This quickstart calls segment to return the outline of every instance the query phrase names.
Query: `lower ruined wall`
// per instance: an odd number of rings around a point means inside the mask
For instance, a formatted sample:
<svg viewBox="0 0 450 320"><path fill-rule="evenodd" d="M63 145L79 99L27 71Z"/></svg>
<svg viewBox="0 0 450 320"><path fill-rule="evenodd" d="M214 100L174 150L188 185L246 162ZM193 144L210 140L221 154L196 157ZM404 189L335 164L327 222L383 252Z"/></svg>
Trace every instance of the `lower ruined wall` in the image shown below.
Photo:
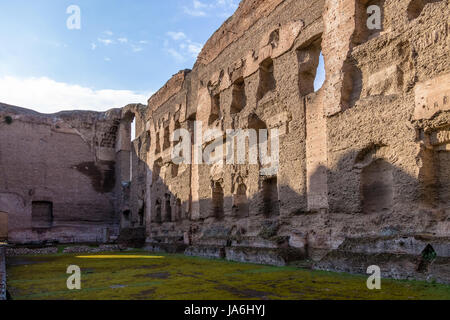
<svg viewBox="0 0 450 320"><path fill-rule="evenodd" d="M4 105L0 105L0 212L7 213L7 239L9 243L41 243L45 241L74 242L108 242L111 236L117 235L119 226L114 207L115 165L115 134L117 127L115 122L119 115L113 113L105 114L90 112L67 112L54 115L43 115L32 111Z"/></svg>
<svg viewBox="0 0 450 320"><path fill-rule="evenodd" d="M5 248L0 245L0 300L6 300L6 265Z"/></svg>

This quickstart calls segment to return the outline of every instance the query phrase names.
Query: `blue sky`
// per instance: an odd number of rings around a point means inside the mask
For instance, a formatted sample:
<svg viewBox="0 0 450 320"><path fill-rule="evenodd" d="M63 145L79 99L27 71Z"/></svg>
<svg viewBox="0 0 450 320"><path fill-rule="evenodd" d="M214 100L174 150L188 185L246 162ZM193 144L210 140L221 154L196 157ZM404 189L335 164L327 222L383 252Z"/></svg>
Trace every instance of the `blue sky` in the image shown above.
<svg viewBox="0 0 450 320"><path fill-rule="evenodd" d="M0 2L0 39L2 46L0 53L0 102L13 104L47 113L71 109L81 109L104 110L134 102L145 103L151 93L159 89L178 70L192 67L202 46L213 33L237 8L239 0L168 0L164 1L148 0L68 0L16 0ZM69 30L65 23L70 16L66 11L70 5L77 5L81 11L81 30Z"/></svg>

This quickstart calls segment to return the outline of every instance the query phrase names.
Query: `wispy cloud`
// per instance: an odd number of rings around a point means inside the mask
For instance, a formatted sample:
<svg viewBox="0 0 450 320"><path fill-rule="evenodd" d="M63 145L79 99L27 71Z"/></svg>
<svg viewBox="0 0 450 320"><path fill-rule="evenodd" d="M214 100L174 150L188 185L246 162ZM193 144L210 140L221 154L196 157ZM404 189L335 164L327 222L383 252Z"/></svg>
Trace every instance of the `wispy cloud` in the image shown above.
<svg viewBox="0 0 450 320"><path fill-rule="evenodd" d="M139 52L143 50L143 48L139 46L135 45L131 45L132 51L135 52Z"/></svg>
<svg viewBox="0 0 450 320"><path fill-rule="evenodd" d="M193 0L189 6L182 6L184 13L194 17L204 17L212 15L216 15L222 17L227 17L232 15L234 11L238 8L239 0L218 0L210 1L209 3L203 2L199 0Z"/></svg>
<svg viewBox="0 0 450 320"><path fill-rule="evenodd" d="M114 42L112 39L106 39L98 38L98 42L103 44L107 46L115 43Z"/></svg>
<svg viewBox="0 0 450 320"><path fill-rule="evenodd" d="M137 41L130 39L125 36L117 37L119 38L115 39L109 37L105 37L99 36L96 41L91 44L91 49L95 51L99 44L107 47L119 44L126 46L126 48L131 49L131 51L136 53L144 50L144 46L149 43L148 42L147 40L141 40ZM101 34L111 36L113 35L113 32L109 31L105 31Z"/></svg>
<svg viewBox="0 0 450 320"><path fill-rule="evenodd" d="M164 40L164 46L167 52L179 63L188 61L189 59L196 58L200 52L203 46L202 44L192 41L185 33L180 31L176 32L170 31L165 34L169 37Z"/></svg>
<svg viewBox="0 0 450 320"><path fill-rule="evenodd" d="M72 110L79 109L83 110L104 111L113 108L119 108L131 103L145 103L152 93L138 93L128 90L96 90L89 88L71 84L55 81L46 77L36 78L21 78L9 76L0 77L0 102L32 109L44 113L53 113L64 110ZM26 96L23 92L27 92Z"/></svg>
<svg viewBox="0 0 450 320"><path fill-rule="evenodd" d="M171 32L167 32L167 35L173 39L173 40L177 41L182 39L186 39L187 38L185 34L182 32L175 32L169 31Z"/></svg>

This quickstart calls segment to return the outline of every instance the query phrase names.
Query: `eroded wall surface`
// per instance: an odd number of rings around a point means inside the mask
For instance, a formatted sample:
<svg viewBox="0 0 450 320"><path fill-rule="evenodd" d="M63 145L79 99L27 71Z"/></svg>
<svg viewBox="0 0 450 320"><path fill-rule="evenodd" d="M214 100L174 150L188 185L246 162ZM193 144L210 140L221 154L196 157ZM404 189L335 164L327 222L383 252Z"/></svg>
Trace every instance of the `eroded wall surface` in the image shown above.
<svg viewBox="0 0 450 320"><path fill-rule="evenodd" d="M146 217L133 219L145 225L148 246L156 250L186 250L187 254L222 257L234 260L280 264L307 256L319 260L332 250L342 250L345 239L372 239L366 247L367 254L371 243L380 252L410 254L420 258L428 243L444 258L449 256L450 216L449 183L450 117L449 1L386 0L368 1L343 0L305 1L248 1L241 2L238 10L207 42L192 70L181 71L152 97L139 126L141 130L134 144L137 163L131 184L141 185L137 211L144 212ZM192 139L200 132L194 130L195 121L202 123L202 133L214 128L222 130L224 143L228 140L226 129L279 129L279 169L269 173L262 164L175 164L170 152L176 143L169 140L176 128L188 129ZM382 30L367 29L367 7L375 4L381 9ZM321 89L315 91L313 85L320 54L324 56L326 79ZM412 236L416 244L408 251L392 245L389 240ZM199 152L193 146L190 156L193 160ZM207 149L211 142L204 141L200 151ZM357 250L351 245L345 245L345 251Z"/></svg>
<svg viewBox="0 0 450 320"><path fill-rule="evenodd" d="M33 111L1 104L0 112L0 211L6 213L7 220L3 217L2 221L7 224L7 240L11 243L26 243L50 241L69 242L106 242L119 233L119 217L115 211L115 191L116 187L115 170L116 155L115 151L116 137L120 121L120 110L112 110L106 113L76 111L45 115Z"/></svg>

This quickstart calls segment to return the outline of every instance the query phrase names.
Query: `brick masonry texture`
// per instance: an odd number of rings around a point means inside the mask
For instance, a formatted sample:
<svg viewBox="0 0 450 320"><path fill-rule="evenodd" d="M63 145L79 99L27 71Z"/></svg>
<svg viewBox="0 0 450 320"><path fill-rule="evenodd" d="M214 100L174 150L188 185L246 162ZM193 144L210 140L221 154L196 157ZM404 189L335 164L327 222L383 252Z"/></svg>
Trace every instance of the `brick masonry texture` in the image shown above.
<svg viewBox="0 0 450 320"><path fill-rule="evenodd" d="M307 258L313 260L315 268L362 272L371 264L379 264L388 276L398 278L435 279L442 282L450 282L450 114L449 1L403 0L318 0L243 0L237 10L207 42L192 70L181 70L148 100L148 105L135 104L104 113L76 112L42 115L12 106L0 105L0 212L7 213L8 242L19 243L52 241L69 242L122 242L154 250L279 265ZM202 121L204 131L215 128L224 132L228 129L278 129L280 148L279 170L269 176L261 174L261 164L175 164L171 158L171 134L180 127L193 134L194 121ZM380 6L382 14L382 30L367 29L367 8L370 4ZM314 82L321 52L324 56L326 79L321 89L314 91ZM131 141L130 128L133 117L136 121L137 138Z"/></svg>

